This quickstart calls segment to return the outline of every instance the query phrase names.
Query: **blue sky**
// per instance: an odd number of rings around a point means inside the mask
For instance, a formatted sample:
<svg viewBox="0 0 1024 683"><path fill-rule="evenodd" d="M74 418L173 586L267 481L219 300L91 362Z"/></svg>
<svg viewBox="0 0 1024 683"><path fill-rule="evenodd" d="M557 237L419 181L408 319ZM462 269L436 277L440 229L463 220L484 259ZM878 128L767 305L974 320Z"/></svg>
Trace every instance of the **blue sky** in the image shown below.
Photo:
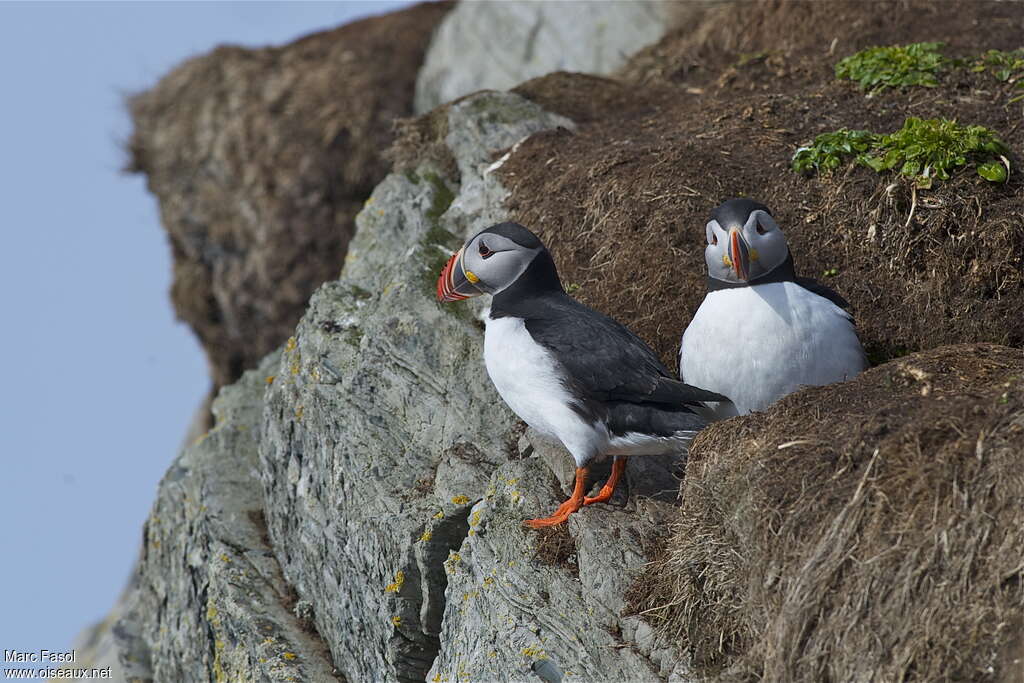
<svg viewBox="0 0 1024 683"><path fill-rule="evenodd" d="M182 60L224 43L258 46L284 43L304 34L409 4L403 2L281 3L0 3L0 296L4 321L0 330L0 352L6 378L0 396L0 516L3 528L0 558L0 649L65 649L83 627L104 615L122 589L141 541L141 526L153 500L158 481L175 454L192 415L208 387L206 362L189 328L175 321L169 301L170 256L153 197L146 192L143 177L121 174L130 127L123 95L146 89Z"/></svg>

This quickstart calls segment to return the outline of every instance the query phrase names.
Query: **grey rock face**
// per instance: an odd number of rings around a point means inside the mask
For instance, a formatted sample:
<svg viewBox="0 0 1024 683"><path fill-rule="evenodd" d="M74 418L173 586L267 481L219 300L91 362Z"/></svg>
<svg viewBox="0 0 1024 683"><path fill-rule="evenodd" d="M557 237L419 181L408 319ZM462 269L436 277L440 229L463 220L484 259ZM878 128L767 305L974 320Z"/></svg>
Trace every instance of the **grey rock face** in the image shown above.
<svg viewBox="0 0 1024 683"><path fill-rule="evenodd" d="M626 496L580 511L556 539L522 528L522 519L550 513L572 481L568 456L559 446L520 436L521 426L496 394L482 366L482 331L472 306L436 304L435 281L442 264L465 236L507 216L496 172L498 155L536 131L574 124L512 94L483 92L448 107L444 141L458 167L458 182L427 166L386 177L360 213L342 277L319 288L290 341L239 382L223 390L213 407L219 423L204 439L185 450L165 477L146 528L143 554L116 633L127 678L135 681L260 680L456 681L461 680L655 680L687 672L637 617L623 617L624 590L648 558L644 549L673 509L678 461L639 458L627 469Z"/></svg>
<svg viewBox="0 0 1024 683"><path fill-rule="evenodd" d="M522 518L550 512L565 496L552 487L553 479L548 463L564 463L568 460L563 448L539 440L530 430L518 458L496 469L482 498L470 511L465 542L444 561L448 577L447 604L441 636L442 649L427 679L433 681L485 680L544 681L572 680L603 681L661 680L673 673L686 675L685 663L655 641L652 631L638 617L623 617L625 591L649 558L642 548L672 516L678 484L671 471L682 463L670 458L631 459L623 488L631 492L629 503L617 492L612 504L587 507L570 517L567 529L538 533L521 527ZM566 477L564 489L572 485L571 477Z"/></svg>
<svg viewBox="0 0 1024 683"><path fill-rule="evenodd" d="M631 54L660 38L669 28L674 2L612 0L608 1L538 2L521 1L485 2L464 1L448 14L436 31L417 79L414 106L419 114L442 103L481 89L508 89L526 80L554 71L564 70L608 75L621 66Z"/></svg>
<svg viewBox="0 0 1024 683"><path fill-rule="evenodd" d="M328 652L308 622L294 614L294 597L267 542L261 491L255 472L257 457L256 446L266 377L277 364L279 354L273 354L258 370L247 372L237 384L224 389L212 407L218 423L202 441L183 451L162 480L154 508L145 526L143 552L122 616L115 629L125 674L132 681L260 680L264 681L337 680Z"/></svg>
<svg viewBox="0 0 1024 683"><path fill-rule="evenodd" d="M319 289L285 350L276 380L268 392L261 452L269 532L286 576L302 598L317 607L315 620L339 668L352 679L422 680L437 654L447 576L442 562L465 538L471 503L481 496L490 472L507 459L515 443L511 436L514 419L494 391L481 364L481 333L467 307L440 306L435 299L435 279L448 256L463 240L453 232L480 230L500 215L501 205L485 199L502 195L487 169L492 155L536 131L570 123L514 95L484 93L450 107L447 143L459 166L462 184L456 204L448 183L430 168L386 177L360 214L342 278Z"/></svg>

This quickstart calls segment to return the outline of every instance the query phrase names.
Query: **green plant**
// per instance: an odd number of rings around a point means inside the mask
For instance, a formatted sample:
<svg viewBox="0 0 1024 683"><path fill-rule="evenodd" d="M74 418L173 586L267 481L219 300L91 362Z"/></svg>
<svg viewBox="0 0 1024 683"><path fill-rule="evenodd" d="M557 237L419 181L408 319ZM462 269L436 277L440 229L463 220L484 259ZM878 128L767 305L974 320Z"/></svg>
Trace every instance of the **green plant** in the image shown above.
<svg viewBox="0 0 1024 683"><path fill-rule="evenodd" d="M836 169L848 156L855 155L858 159L872 148L875 143L876 135L868 131L843 129L817 136L811 146L802 147L797 150L792 161L793 169L799 172L829 170Z"/></svg>
<svg viewBox="0 0 1024 683"><path fill-rule="evenodd" d="M836 78L853 80L872 95L891 87L919 86L934 87L938 85L937 74L946 67L949 62L938 50L942 47L942 43L917 43L904 46L871 47L845 58L835 65Z"/></svg>
<svg viewBox="0 0 1024 683"><path fill-rule="evenodd" d="M989 72L1000 81L1007 83L1013 83L1015 88L1024 90L1024 47L1010 52L995 50L990 50L979 57L971 64L971 70L975 72ZM1008 103L1013 103L1024 99L1024 93L1011 99Z"/></svg>
<svg viewBox="0 0 1024 683"><path fill-rule="evenodd" d="M909 117L900 131L879 138L875 154L867 159L867 165L877 171L898 168L900 174L916 178L919 187L930 187L933 179L947 180L951 170L973 161L980 176L992 182L1004 182L1007 177L1007 169L999 158L1008 154L1008 150L990 129L978 125L962 126L954 120Z"/></svg>
<svg viewBox="0 0 1024 683"><path fill-rule="evenodd" d="M799 148L794 155L791 166L798 172L832 170L851 157L855 163L868 167L879 173L894 169L902 175L913 178L918 188L930 188L935 179L946 180L953 169L973 163L980 176L992 182L1005 182L1009 172L1008 149L991 130L982 126L962 126L954 120L909 117L899 131L885 135L874 134L867 131L852 131L845 129L817 136L812 145Z"/></svg>
<svg viewBox="0 0 1024 683"><path fill-rule="evenodd" d="M990 71L999 80L1005 82L1024 76L1024 47L1013 51L989 50L975 60L970 69L975 72Z"/></svg>

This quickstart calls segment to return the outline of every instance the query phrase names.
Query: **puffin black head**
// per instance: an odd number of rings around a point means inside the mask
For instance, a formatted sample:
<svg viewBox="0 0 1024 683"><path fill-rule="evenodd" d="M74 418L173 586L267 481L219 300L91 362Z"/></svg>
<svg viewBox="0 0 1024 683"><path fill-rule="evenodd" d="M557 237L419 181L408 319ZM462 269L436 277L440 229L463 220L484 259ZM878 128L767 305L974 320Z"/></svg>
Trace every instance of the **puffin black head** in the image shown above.
<svg viewBox="0 0 1024 683"><path fill-rule="evenodd" d="M447 302L462 300L484 294L497 294L514 284L529 270L535 285L554 286L561 290L551 257L542 243L533 233L523 226L512 222L506 222L486 228L466 242L464 246L451 257L439 276L437 287L438 301Z"/></svg>
<svg viewBox="0 0 1024 683"><path fill-rule="evenodd" d="M710 277L732 283L745 283L762 277L787 261L789 252L785 237L775 222L767 206L748 199L729 199L714 210L706 227L707 245L705 255Z"/></svg>

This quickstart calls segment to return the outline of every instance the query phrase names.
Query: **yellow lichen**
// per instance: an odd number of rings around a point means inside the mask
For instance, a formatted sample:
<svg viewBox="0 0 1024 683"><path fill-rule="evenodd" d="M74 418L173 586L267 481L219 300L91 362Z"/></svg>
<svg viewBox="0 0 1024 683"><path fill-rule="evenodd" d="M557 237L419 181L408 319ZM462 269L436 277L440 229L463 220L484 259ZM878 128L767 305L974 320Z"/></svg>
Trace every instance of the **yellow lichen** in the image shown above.
<svg viewBox="0 0 1024 683"><path fill-rule="evenodd" d="M536 660L541 660L548 659L548 656L543 649L531 646L529 646L522 649L522 654Z"/></svg>
<svg viewBox="0 0 1024 683"><path fill-rule="evenodd" d="M391 623L396 627L400 627L401 625L401 621L402 621L400 616L392 616L391 619Z"/></svg>
<svg viewBox="0 0 1024 683"><path fill-rule="evenodd" d="M454 574L456 570L456 565L461 561L461 557L457 552L452 552L449 558L444 562L446 573L450 574Z"/></svg>
<svg viewBox="0 0 1024 683"><path fill-rule="evenodd" d="M288 660L295 660L297 657L297 655L291 652L285 652L281 655L283 659Z"/></svg>
<svg viewBox="0 0 1024 683"><path fill-rule="evenodd" d="M285 349L286 352L291 352L297 347L297 343L296 338L293 336L288 338L286 342Z"/></svg>
<svg viewBox="0 0 1024 683"><path fill-rule="evenodd" d="M394 581L386 586L385 592L389 592L398 593L404 584L405 577L403 570L397 570Z"/></svg>
<svg viewBox="0 0 1024 683"><path fill-rule="evenodd" d="M419 540L423 542L427 542L431 540L432 538L432 534L433 533L428 530L423 532Z"/></svg>
<svg viewBox="0 0 1024 683"><path fill-rule="evenodd" d="M479 525L481 520L481 514L479 510L472 512L470 519L470 526L475 527Z"/></svg>
<svg viewBox="0 0 1024 683"><path fill-rule="evenodd" d="M303 417L304 413L304 407L302 406L298 406L295 410L295 418L300 421Z"/></svg>
<svg viewBox="0 0 1024 683"><path fill-rule="evenodd" d="M451 501L453 504L462 505L469 503L470 500L468 496L462 495L457 495L452 497Z"/></svg>
<svg viewBox="0 0 1024 683"><path fill-rule="evenodd" d="M265 379L266 384L270 385L273 384L274 380L275 380L276 376L272 375L268 375Z"/></svg>
<svg viewBox="0 0 1024 683"><path fill-rule="evenodd" d="M446 516L442 510L433 515L433 519L442 519Z"/></svg>

